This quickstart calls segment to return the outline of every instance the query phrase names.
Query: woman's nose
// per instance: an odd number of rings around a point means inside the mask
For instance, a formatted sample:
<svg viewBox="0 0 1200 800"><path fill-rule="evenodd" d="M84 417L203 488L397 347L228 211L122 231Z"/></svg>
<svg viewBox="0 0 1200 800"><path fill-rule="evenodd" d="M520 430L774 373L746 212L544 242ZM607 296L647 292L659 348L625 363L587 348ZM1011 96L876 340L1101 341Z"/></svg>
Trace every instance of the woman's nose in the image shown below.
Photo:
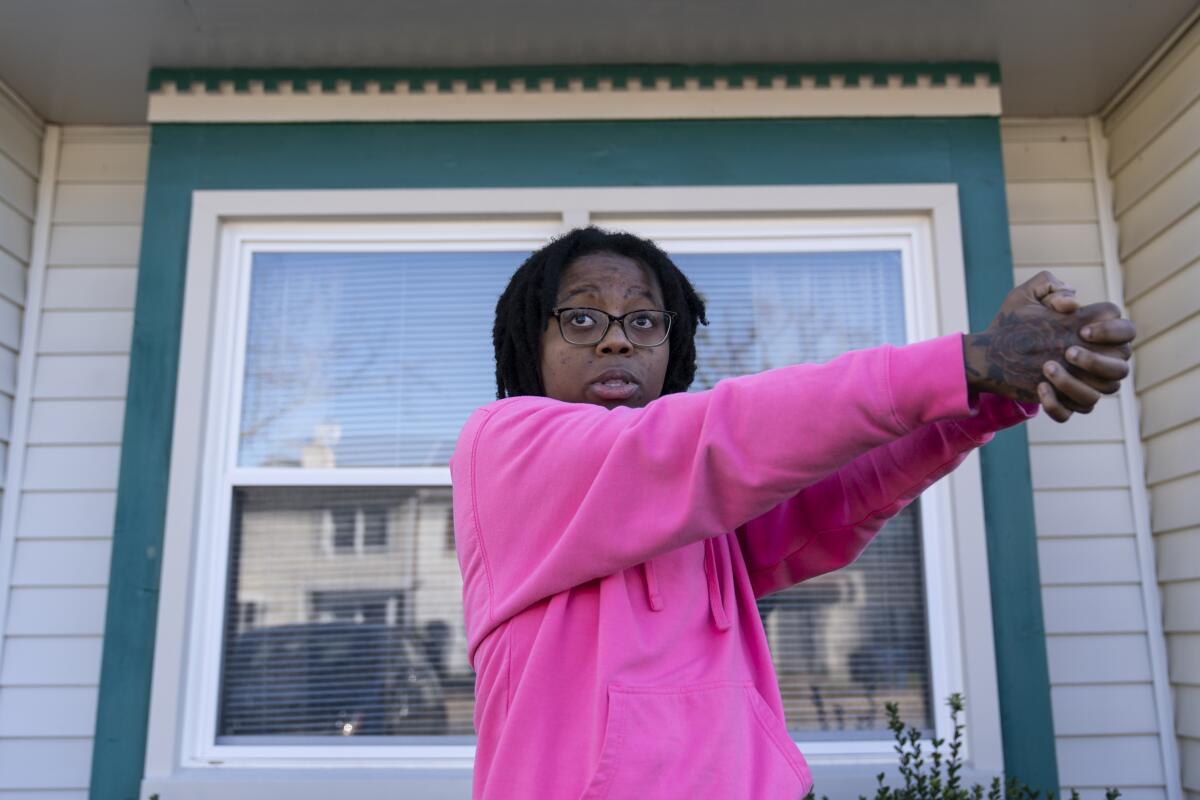
<svg viewBox="0 0 1200 800"><path fill-rule="evenodd" d="M606 354L623 354L632 352L633 346L626 336L622 325L614 321L610 325L604 337L597 345L598 352Z"/></svg>

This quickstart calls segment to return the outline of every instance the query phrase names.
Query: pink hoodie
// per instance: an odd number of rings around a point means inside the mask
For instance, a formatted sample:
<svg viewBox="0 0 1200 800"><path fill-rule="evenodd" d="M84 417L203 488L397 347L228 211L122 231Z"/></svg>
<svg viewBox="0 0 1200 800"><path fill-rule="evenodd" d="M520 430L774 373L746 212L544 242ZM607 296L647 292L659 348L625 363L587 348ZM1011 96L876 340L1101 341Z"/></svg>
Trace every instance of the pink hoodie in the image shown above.
<svg viewBox="0 0 1200 800"><path fill-rule="evenodd" d="M478 738L473 797L479 800L801 799L811 787L810 771L784 724L782 700L754 599L853 562L887 520L999 430L1033 417L1039 408L987 394L968 399L960 333L910 345L853 351L823 365L796 365L722 381L709 391L667 395L637 410L525 396L496 401L471 414L451 459L455 529L471 663L477 672L475 722Z"/></svg>

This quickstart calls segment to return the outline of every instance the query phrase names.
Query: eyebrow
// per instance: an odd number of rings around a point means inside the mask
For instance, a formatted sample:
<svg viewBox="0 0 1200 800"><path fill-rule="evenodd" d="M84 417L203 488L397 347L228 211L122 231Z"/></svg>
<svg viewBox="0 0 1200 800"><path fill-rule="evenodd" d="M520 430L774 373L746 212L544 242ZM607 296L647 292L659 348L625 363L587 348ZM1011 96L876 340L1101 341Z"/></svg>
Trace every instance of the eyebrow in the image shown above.
<svg viewBox="0 0 1200 800"><path fill-rule="evenodd" d="M591 284L583 284L576 287L568 292L560 298L559 303L564 302L574 296L590 291L598 293L599 291L597 287ZM648 300L652 303L658 302L654 296L645 288L639 286L626 291L625 299L635 294Z"/></svg>

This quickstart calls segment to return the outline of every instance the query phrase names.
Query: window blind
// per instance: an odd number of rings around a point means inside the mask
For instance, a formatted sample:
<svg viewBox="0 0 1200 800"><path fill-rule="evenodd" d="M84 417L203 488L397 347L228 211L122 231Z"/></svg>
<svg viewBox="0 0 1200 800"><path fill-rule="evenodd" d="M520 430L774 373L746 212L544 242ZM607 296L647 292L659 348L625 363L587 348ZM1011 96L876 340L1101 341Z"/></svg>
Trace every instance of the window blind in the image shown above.
<svg viewBox="0 0 1200 800"><path fill-rule="evenodd" d="M467 664L449 486L356 485L355 469L445 466L468 413L495 397L491 332L496 300L525 253L513 252L261 252L254 255L249 290L236 465L273 475L261 485L245 480L233 483L218 725L218 742L384 741L472 734L473 676ZM927 723L929 686L919 509L917 503L890 523L857 564L762 600L760 610L782 686L789 728L797 738L880 738L886 700L900 700L907 719ZM904 341L904 300L900 255L894 251L707 253L674 256L707 302L710 326L699 331L696 392L722 378L803 361L823 361L849 349ZM287 476L309 469L334 470L330 486L288 485Z"/></svg>

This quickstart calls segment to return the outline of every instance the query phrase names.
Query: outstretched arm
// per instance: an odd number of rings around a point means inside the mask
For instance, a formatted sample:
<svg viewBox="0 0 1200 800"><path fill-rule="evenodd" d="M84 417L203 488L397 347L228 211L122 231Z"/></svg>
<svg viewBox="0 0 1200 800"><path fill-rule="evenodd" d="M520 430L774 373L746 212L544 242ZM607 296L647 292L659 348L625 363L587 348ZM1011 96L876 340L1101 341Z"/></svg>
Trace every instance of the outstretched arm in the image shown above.
<svg viewBox="0 0 1200 800"><path fill-rule="evenodd" d="M1134 330L1115 305L1102 303L1080 308L1071 288L1045 271L1011 291L988 330L963 337L965 381L975 414L971 418L934 423L862 456L738 529L738 538L758 597L849 564L858 557L885 522L914 500L922 491L958 466L971 450L989 441L995 432L1036 415L1039 400L1052 418L1061 423L1075 412L1088 413L1103 393L1114 393L1127 373Z"/></svg>
<svg viewBox="0 0 1200 800"><path fill-rule="evenodd" d="M927 488L957 467L971 451L990 440L997 431L1029 419L1038 412L1037 404L1022 404L987 393L978 398L974 416L963 419L937 422L917 430L893 442L863 454L844 467L736 530L756 596L761 597L854 562L882 527Z"/></svg>
<svg viewBox="0 0 1200 800"><path fill-rule="evenodd" d="M939 420L965 417L971 413L963 370L960 333L903 347L888 346L851 352L825 364L792 366L724 380L708 391L667 395L642 408L614 408L535 397L503 399L474 413L460 436L452 461L456 539L468 607L485 609L495 623L550 595L616 572L692 542L732 531L865 453Z"/></svg>

